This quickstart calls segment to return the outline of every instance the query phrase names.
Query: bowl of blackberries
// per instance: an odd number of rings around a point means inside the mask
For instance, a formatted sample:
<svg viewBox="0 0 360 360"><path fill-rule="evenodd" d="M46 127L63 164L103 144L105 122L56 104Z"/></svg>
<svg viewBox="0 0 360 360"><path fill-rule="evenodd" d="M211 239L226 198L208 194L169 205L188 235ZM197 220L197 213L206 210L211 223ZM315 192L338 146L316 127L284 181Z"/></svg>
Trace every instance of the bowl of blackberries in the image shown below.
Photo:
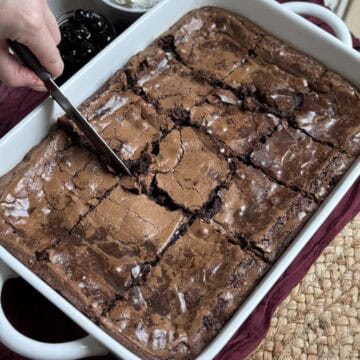
<svg viewBox="0 0 360 360"><path fill-rule="evenodd" d="M71 75L78 70L112 41L116 36L116 31L112 23L105 17L91 10L76 9L78 10L65 13L58 18L58 23L61 33L62 38L59 47L60 52L65 64L65 73L62 78Z"/></svg>

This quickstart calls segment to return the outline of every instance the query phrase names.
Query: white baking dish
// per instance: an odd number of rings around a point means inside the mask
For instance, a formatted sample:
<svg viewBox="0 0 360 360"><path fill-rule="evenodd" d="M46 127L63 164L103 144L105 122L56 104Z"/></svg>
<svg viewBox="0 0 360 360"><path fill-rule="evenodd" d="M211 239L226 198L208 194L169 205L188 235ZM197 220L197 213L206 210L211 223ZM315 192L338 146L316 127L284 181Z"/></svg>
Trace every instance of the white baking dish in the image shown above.
<svg viewBox="0 0 360 360"><path fill-rule="evenodd" d="M238 13L248 18L276 36L290 43L300 50L311 55L360 87L360 55L349 47L350 39L345 25L322 9L313 6L310 12L318 11L317 15L327 20L336 30L339 36L346 44L326 33L272 0L164 0L132 26L82 69L62 87L64 91L75 103L79 104L98 89L104 82L134 54L144 49L147 45L168 28L178 19L192 9L207 5L219 6ZM108 348L113 354L125 359L138 359L138 357L109 336L33 273L13 257L10 253L0 246L0 292L5 281L16 274L23 278L90 334L87 338L64 344L46 344L34 341L24 336L11 326L0 307L0 340L13 350L24 356L34 359L73 359L106 353ZM286 252L273 267L221 332L199 357L199 359L211 359L220 351L291 263L360 175L360 159L358 159L323 205L293 242ZM20 161L29 150L43 139L56 119L62 112L51 100L47 100L27 117L0 141L0 175L7 173ZM296 11L304 11L303 5Z"/></svg>

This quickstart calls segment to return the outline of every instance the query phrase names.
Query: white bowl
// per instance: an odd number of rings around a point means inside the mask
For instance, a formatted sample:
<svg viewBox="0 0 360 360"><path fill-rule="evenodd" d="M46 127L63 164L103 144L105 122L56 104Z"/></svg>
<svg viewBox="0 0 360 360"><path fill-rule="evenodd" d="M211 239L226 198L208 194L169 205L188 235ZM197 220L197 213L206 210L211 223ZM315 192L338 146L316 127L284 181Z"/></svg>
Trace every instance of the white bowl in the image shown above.
<svg viewBox="0 0 360 360"><path fill-rule="evenodd" d="M144 9L146 8L133 8L118 4L112 0L100 0L99 5L102 9L104 14L108 17L113 21L117 22L118 21L127 22L127 23L135 21L137 19L151 8Z"/></svg>

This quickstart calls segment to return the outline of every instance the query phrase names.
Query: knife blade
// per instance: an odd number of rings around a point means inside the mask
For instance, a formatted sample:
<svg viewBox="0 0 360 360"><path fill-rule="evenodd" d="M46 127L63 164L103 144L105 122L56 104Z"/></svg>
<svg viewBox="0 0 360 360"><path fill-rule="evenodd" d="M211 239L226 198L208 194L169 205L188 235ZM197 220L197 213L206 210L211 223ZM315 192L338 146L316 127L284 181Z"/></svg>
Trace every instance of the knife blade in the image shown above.
<svg viewBox="0 0 360 360"><path fill-rule="evenodd" d="M8 40L8 42L11 49L27 67L34 71L37 76L43 81L51 96L60 106L65 112L76 124L93 145L105 159L113 171L125 173L130 176L132 175L129 169L126 165L116 154L88 121L63 93L51 76L27 47L15 41Z"/></svg>

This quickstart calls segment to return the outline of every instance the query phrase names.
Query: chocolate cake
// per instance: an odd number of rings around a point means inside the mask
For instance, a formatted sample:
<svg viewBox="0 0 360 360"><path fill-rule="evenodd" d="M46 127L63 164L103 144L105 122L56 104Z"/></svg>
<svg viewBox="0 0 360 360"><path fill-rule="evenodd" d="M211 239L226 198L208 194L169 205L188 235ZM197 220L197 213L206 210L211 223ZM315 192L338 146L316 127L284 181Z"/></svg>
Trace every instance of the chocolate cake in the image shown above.
<svg viewBox="0 0 360 360"><path fill-rule="evenodd" d="M167 113L175 116L178 111L185 110L189 111L192 106L200 102L204 96L208 94L212 88L204 78L194 76L193 72L190 68L179 62L173 54L164 51L157 46L151 46L146 50L132 58L126 68L126 71L130 78L136 92L142 93L151 102L155 104L160 114Z"/></svg>
<svg viewBox="0 0 360 360"><path fill-rule="evenodd" d="M359 116L359 105L360 99L359 92L341 78L325 73L323 77L319 81L317 86L321 87L321 91L317 92L312 91L304 95L301 101L302 105L295 110L293 121L296 126L318 141L345 152L351 156L358 156L360 152L360 121L356 121Z"/></svg>
<svg viewBox="0 0 360 360"><path fill-rule="evenodd" d="M209 336L214 336L221 328L250 291L253 285L266 269L267 265L253 254L244 251L219 231L216 227L197 220L189 229L164 255L159 263L152 268L144 285L131 288L122 299L118 300L107 314L101 318L102 325L114 335L139 345L140 354L146 357L157 358L195 357L204 346Z"/></svg>
<svg viewBox="0 0 360 360"><path fill-rule="evenodd" d="M113 83L104 91L103 95L90 100L82 107L84 113L94 127L122 160L129 165L130 168L137 165L141 158L145 159L144 154L152 150L152 144L160 139L161 135L172 128L173 124L167 116L159 115L153 105L146 102L139 96L130 91L118 92ZM92 148L92 146L83 134L79 131L74 123L65 116L60 121L61 126L70 129L75 133L79 143L88 147Z"/></svg>
<svg viewBox="0 0 360 360"><path fill-rule="evenodd" d="M347 155L328 146L315 141L300 130L296 130L291 128L283 127L266 139L264 144L260 143L251 155L251 161L257 166L263 169L268 175L286 185L300 190L306 193L311 194L317 199L322 199L327 196L334 184L349 166L353 159Z"/></svg>
<svg viewBox="0 0 360 360"><path fill-rule="evenodd" d="M200 210L209 200L213 190L222 184L226 179L230 171L227 161L218 154L215 153L215 148L206 136L189 127L186 127L179 130L175 129L166 136L160 144L159 149L159 153L150 169L155 173L155 181L157 188L167 193L170 198L178 205L190 211Z"/></svg>
<svg viewBox="0 0 360 360"><path fill-rule="evenodd" d="M280 123L280 119L272 114L247 111L241 110L241 103L230 90L217 90L208 96L205 102L198 106L194 106L191 110L190 117L190 124L201 128L216 141L220 152L225 153L230 156L241 157L245 158L254 150L254 146L267 136L270 136Z"/></svg>
<svg viewBox="0 0 360 360"><path fill-rule="evenodd" d="M81 110L119 156L131 167L134 178L110 174L89 142L69 118L59 119L59 126L13 170L0 179L0 243L112 336L142 358L157 359L190 359L196 357L218 333L332 190L360 152L360 91L309 56L300 53L240 16L218 8L208 7L191 12L142 52L136 55L93 96L82 105Z"/></svg>
<svg viewBox="0 0 360 360"><path fill-rule="evenodd" d="M213 218L215 222L225 228L227 232L239 239L245 246L259 250L269 261L273 260L288 244L292 240L293 234L297 233L316 208L315 202L288 188L272 181L262 171L240 164L227 189L222 189L218 192L217 196L221 204L219 211Z"/></svg>
<svg viewBox="0 0 360 360"><path fill-rule="evenodd" d="M100 316L116 296L121 296L125 290L140 281L149 264L156 260L159 255L167 248L176 235L185 219L180 211L169 211L149 199L144 195L138 196L125 191L120 187L116 187L101 203L87 214L73 229L70 237L61 240L58 246L52 247L43 254L49 260L42 264L40 270L46 280L61 279L61 283L56 284L56 289L73 301L81 310L94 317Z"/></svg>
<svg viewBox="0 0 360 360"><path fill-rule="evenodd" d="M97 206L106 195L118 182L117 177L104 170L95 155L83 148L73 145L69 137L62 130L55 130L36 148L11 172L1 179L4 192L1 197L0 208L0 235L1 243L16 254L23 262L32 267L43 251L55 245L70 232L77 222L93 208Z"/></svg>

